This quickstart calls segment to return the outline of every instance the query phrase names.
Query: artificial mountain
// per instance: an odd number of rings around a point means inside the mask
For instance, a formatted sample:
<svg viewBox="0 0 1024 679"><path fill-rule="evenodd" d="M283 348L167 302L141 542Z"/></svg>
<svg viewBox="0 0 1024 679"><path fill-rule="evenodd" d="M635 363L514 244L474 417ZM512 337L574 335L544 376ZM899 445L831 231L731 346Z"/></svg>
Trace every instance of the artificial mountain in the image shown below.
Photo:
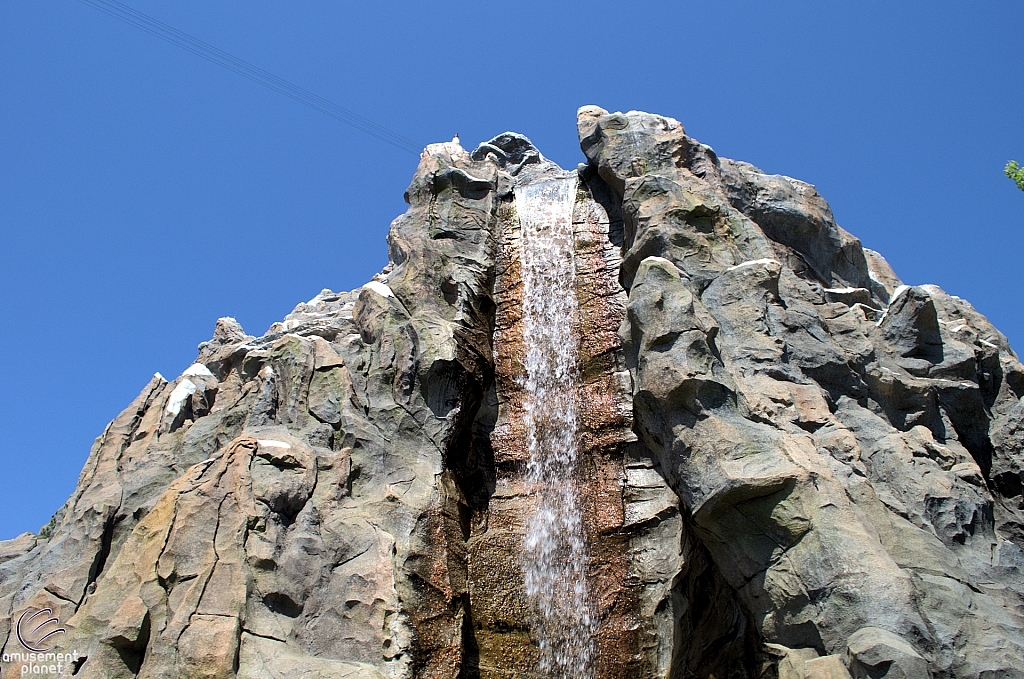
<svg viewBox="0 0 1024 679"><path fill-rule="evenodd" d="M222 318L192 367L170 382L157 375L97 439L71 498L43 531L0 543L0 623L5 677L33 671L18 634L27 612L50 610L65 631L49 639L78 658L60 670L79 679L162 678L446 679L550 677L580 679L1024 678L1024 369L1004 336L966 302L931 285L904 286L883 258L839 227L814 186L718 156L669 117L584 107L578 113L579 138L587 163L568 173L544 158L524 136L506 132L468 153L456 142L428 145L405 196L410 208L390 226L388 266L363 288L341 294L325 290L257 338Z"/></svg>

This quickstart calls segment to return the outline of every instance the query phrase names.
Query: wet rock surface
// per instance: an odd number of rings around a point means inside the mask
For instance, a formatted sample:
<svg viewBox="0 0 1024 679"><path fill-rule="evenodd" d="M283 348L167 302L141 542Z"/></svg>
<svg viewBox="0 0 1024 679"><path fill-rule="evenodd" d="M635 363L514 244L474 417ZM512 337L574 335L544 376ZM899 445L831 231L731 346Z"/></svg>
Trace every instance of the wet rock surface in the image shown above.
<svg viewBox="0 0 1024 679"><path fill-rule="evenodd" d="M839 227L814 186L717 156L668 117L584 107L577 118L583 154L573 211L579 427L579 501L588 548L587 578L596 616L592 677L829 677L1024 677L1024 369L1002 335L967 303L933 286L905 286L882 258ZM223 318L191 367L170 383L158 374L96 440L74 494L43 531L0 543L0 635L7 655L25 651L15 628L23 613L49 609L63 626L54 650L79 653L61 672L76 677L452 677L530 677L538 674L538 643L523 581L522 542L538 499L526 475L523 286L516 187L564 173L520 135L505 133L469 153L455 142L428 146L406 195L410 209L390 227L388 267L364 287L344 294L325 290L258 338ZM20 656L2 664L5 677L32 663Z"/></svg>

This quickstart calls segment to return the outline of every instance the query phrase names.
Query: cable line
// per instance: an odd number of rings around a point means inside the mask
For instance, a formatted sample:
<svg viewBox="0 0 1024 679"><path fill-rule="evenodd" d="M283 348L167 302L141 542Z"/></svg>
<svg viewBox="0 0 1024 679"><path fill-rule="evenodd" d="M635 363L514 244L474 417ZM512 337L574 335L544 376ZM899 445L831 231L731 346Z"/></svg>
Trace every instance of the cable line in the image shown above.
<svg viewBox="0 0 1024 679"><path fill-rule="evenodd" d="M412 140L262 69L115 0L79 0L80 2L164 40L321 112L406 152L419 155L423 146Z"/></svg>

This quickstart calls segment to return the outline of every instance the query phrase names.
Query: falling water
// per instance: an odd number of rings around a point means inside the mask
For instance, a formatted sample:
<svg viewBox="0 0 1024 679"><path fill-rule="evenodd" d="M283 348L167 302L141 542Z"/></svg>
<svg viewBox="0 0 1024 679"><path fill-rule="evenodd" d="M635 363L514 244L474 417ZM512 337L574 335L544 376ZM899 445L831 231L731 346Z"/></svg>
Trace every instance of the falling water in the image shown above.
<svg viewBox="0 0 1024 679"><path fill-rule="evenodd" d="M528 522L523 563L526 592L536 616L535 629L540 648L540 670L552 679L589 679L592 675L594 616L586 575L587 549L577 490L577 400L576 340L571 327L577 311L573 251L572 211L576 192L576 174L516 187L516 205L522 228L523 331L526 350L526 374L523 380L526 433L529 453L528 482L538 497L537 513Z"/></svg>

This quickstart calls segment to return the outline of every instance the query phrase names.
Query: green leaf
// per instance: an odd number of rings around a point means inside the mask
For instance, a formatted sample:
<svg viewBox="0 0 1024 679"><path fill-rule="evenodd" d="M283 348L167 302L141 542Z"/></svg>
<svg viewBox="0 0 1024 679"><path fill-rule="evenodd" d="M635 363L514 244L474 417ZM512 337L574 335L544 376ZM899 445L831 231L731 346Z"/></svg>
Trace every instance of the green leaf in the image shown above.
<svg viewBox="0 0 1024 679"><path fill-rule="evenodd" d="M1015 161L1011 160L1007 164L1004 170L1006 176L1013 180L1020 190L1024 191L1024 169Z"/></svg>

